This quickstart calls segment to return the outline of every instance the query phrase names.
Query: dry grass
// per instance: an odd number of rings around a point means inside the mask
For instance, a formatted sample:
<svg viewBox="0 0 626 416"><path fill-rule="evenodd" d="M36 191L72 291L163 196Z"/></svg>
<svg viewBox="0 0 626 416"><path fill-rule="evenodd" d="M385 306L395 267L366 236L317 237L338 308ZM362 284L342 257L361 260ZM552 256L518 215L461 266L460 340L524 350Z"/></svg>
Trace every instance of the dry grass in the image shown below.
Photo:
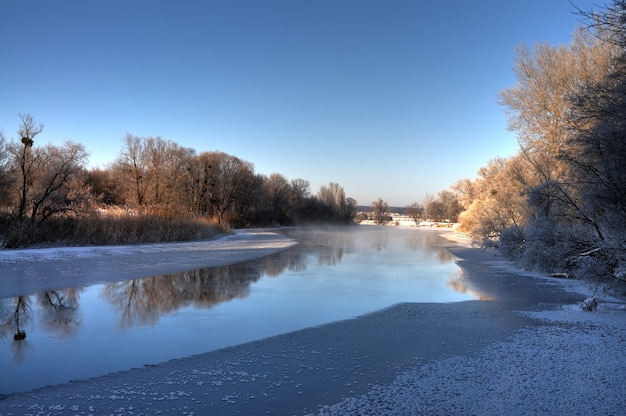
<svg viewBox="0 0 626 416"><path fill-rule="evenodd" d="M2 239L4 247L11 248L40 246L113 245L200 240L213 238L217 235L228 231L225 227L202 217L192 217L163 212L132 212L128 211L109 215L108 213L94 212L76 217L62 217L50 219L40 224L32 225L27 222L5 221L2 225Z"/></svg>

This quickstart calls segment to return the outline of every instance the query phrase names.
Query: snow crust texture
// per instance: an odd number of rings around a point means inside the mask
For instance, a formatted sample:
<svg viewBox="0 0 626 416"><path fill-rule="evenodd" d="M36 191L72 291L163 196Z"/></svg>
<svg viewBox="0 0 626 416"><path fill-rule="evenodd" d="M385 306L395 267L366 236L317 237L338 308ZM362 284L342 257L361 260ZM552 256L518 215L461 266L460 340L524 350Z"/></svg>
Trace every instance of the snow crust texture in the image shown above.
<svg viewBox="0 0 626 416"><path fill-rule="evenodd" d="M587 316L570 310L570 313L542 313L533 315L547 321L547 325L522 329L508 341L494 344L475 357L453 357L411 369L398 376L391 384L372 388L368 393L359 397L348 398L337 404L323 407L317 414L326 416L337 415L532 415L540 414L561 415L626 415L626 359L623 354L626 343L626 330L623 312L617 312L619 316L613 318L599 315Z"/></svg>
<svg viewBox="0 0 626 416"><path fill-rule="evenodd" d="M587 313L570 306L554 311L522 313L541 322L516 331L504 341L492 343L464 354L430 361L417 361L386 383L363 383L376 368L369 368L368 357L358 353L352 355L326 347L320 349L310 342L300 343L302 336L296 336L297 343L284 342L286 337L252 343L244 348L231 348L216 361L207 360L210 356L201 356L49 388L0 400L0 415L139 415L162 414L200 415L209 414L380 415L626 415L626 361L623 356L626 346L626 327L623 310L612 313ZM314 385L323 390L334 383L347 395L334 404L307 403L307 397Z"/></svg>

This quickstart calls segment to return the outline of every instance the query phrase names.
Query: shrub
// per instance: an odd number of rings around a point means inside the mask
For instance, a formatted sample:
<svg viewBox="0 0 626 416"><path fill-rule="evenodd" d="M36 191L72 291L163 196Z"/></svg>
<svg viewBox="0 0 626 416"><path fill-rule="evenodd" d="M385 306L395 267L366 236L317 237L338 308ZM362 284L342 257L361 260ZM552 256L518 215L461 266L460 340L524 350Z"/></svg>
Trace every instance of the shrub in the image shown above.
<svg viewBox="0 0 626 416"><path fill-rule="evenodd" d="M572 248L566 235L560 227L552 221L544 217L533 219L526 228L525 237L525 249L519 261L523 267L548 272L563 271L566 266L566 260L572 253Z"/></svg>
<svg viewBox="0 0 626 416"><path fill-rule="evenodd" d="M525 250L525 241L524 231L518 227L510 227L501 232L499 246L500 253L506 258L513 261L519 261Z"/></svg>

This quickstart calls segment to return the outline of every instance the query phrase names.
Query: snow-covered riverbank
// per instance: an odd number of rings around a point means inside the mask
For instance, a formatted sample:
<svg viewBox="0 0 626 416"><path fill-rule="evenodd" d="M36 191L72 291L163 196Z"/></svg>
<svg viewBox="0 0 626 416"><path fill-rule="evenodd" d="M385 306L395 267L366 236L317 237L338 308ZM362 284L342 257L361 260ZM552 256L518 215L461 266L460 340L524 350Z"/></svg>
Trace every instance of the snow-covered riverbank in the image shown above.
<svg viewBox="0 0 626 416"><path fill-rule="evenodd" d="M568 414L625 414L626 404L623 388L626 383L626 360L621 352L626 349L626 314L618 300L601 299L600 313L582 312L576 305L588 295L584 285L521 272L488 252L450 241L446 247L458 257L466 284L489 299L445 304L401 304L358 318L307 329L251 343L161 364L9 396L0 401L0 415L159 414L333 414L402 415L425 414ZM245 245L241 236L237 251Z"/></svg>
<svg viewBox="0 0 626 416"><path fill-rule="evenodd" d="M217 239L197 242L188 242L118 246L60 247L36 249L0 250L0 298L5 298L70 287L83 287L104 282L153 276L203 268L230 265L266 256L294 245L296 242L278 233L266 230L238 230L234 233Z"/></svg>

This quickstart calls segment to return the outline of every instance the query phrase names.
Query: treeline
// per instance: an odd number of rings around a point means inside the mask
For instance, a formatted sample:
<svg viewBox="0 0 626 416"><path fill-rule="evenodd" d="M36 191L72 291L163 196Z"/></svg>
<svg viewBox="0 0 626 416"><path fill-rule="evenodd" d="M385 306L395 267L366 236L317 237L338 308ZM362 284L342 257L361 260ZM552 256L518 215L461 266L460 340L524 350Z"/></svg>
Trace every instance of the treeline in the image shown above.
<svg viewBox="0 0 626 416"><path fill-rule="evenodd" d="M442 190L435 196L431 194L426 194L423 203L414 202L404 207L391 207L380 197L369 206L363 206L357 207L358 213L356 217L356 222L360 222L366 220L373 220L376 224L385 225L394 220L393 214L406 215L412 218L416 225L423 221L439 223L457 223L460 214L463 210L458 193L448 190Z"/></svg>
<svg viewBox="0 0 626 416"><path fill-rule="evenodd" d="M37 244L112 244L187 240L211 237L232 227L266 226L320 223L351 223L355 215L357 201L346 197L344 189L335 182L321 188L312 196L309 182L303 179L289 180L277 172L268 176L255 173L252 163L219 151L200 153L159 137L139 137L128 134L123 140L122 147L116 160L105 168L86 169L87 153L83 145L70 141L61 146L36 146L36 136L43 131L43 125L36 123L30 114L20 114L19 140L9 140L0 135L0 241L3 247L19 247Z"/></svg>
<svg viewBox="0 0 626 416"><path fill-rule="evenodd" d="M493 160L479 171L477 179L460 181L452 187L460 197L464 211L460 216L461 228L483 244L498 247L503 254L527 267L587 278L607 276L626 282L626 29L623 23L626 19L626 1L615 1L598 12L580 12L587 24L575 32L569 45L553 46L541 43L531 48L523 45L519 47L514 71L518 81L517 86L502 91L499 102L508 110L510 129L517 132L519 152L511 158Z"/></svg>

